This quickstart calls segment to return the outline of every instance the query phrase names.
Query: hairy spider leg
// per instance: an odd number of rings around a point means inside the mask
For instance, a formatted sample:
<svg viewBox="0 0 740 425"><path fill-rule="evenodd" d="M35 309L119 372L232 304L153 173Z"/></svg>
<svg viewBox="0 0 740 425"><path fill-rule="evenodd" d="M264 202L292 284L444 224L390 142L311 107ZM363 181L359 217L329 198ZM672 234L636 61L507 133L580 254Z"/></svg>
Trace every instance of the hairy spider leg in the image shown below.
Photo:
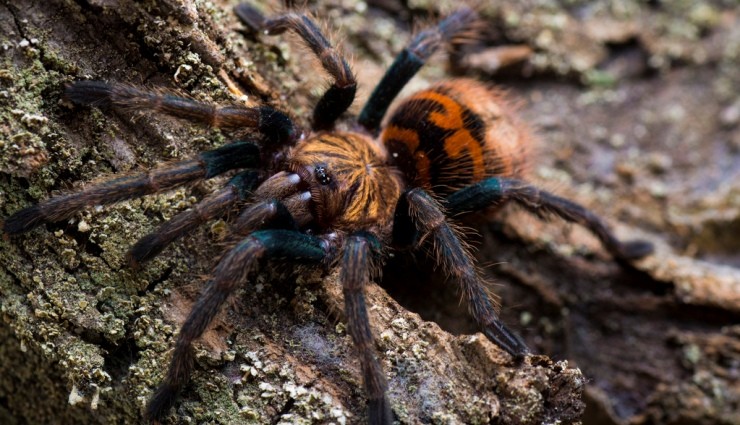
<svg viewBox="0 0 740 425"><path fill-rule="evenodd" d="M288 13L271 18L266 18L254 7L245 3L235 6L235 12L247 27L254 32L261 31L269 35L281 34L288 30L295 31L304 41L320 61L323 68L335 79L331 85L325 92L315 107L313 116L312 129L317 130L330 130L339 116L348 109L354 100L357 87L357 83L349 65L339 52L333 48L314 21L304 14L294 13Z"/></svg>
<svg viewBox="0 0 740 425"><path fill-rule="evenodd" d="M124 84L110 84L99 81L79 81L73 83L66 88L65 94L66 98L77 104L104 107L115 107L135 111L154 111L190 121L218 128L233 129L255 128L268 139L270 148L294 143L298 134L293 123L287 115L268 106L261 106L252 108L244 106L217 106L161 92L147 91Z"/></svg>
<svg viewBox="0 0 740 425"><path fill-rule="evenodd" d="M377 272L378 264L373 260L378 260L380 256L381 246L377 238L372 234L365 232L357 232L349 237L344 248L341 264L340 279L343 289L345 308L345 314L349 333L360 355L362 374L368 401L368 408L369 424L374 425L391 425L393 421L393 416L389 401L386 396L387 384L383 369L376 356L372 331L368 317L364 293L364 288L368 285L371 272Z"/></svg>
<svg viewBox="0 0 740 425"><path fill-rule="evenodd" d="M269 200L255 203L244 210L231 226L231 230L238 235L245 236L257 230L264 228L289 230L298 231L299 227L295 220L284 203L276 199Z"/></svg>
<svg viewBox="0 0 740 425"><path fill-rule="evenodd" d="M276 258L295 261L320 262L328 256L328 245L323 239L295 231L285 230L265 230L255 232L248 236L225 255L216 267L209 282L185 321L179 333L168 371L164 379L147 405L146 414L148 420L161 420L173 405L179 393L189 380L195 361L192 345L193 341L201 336L218 313L227 299L240 285L244 284L251 273L257 269L259 261L264 258Z"/></svg>
<svg viewBox="0 0 740 425"><path fill-rule="evenodd" d="M57 222L67 219L89 206L111 204L123 200L161 192L199 180L208 179L233 169L250 168L259 165L260 155L258 146L250 142L239 141L224 146L217 149L200 153L197 158L172 163L144 172L122 177L117 177L74 193L55 197L17 212L7 219L4 224L4 231L9 234L23 233L45 222Z"/></svg>
<svg viewBox="0 0 740 425"><path fill-rule="evenodd" d="M143 263L150 260L160 253L168 245L202 224L222 216L238 203L247 200L250 196L253 190L263 179L262 173L254 170L246 170L237 174L220 190L206 197L191 208L178 214L164 223L155 231L143 237L133 245L126 255L130 267L136 269Z"/></svg>
<svg viewBox="0 0 740 425"><path fill-rule="evenodd" d="M519 358L530 352L524 342L513 332L506 328L496 313L492 299L470 253L469 249L460 238L456 229L448 221L441 205L430 196L424 189L414 188L404 193L397 205L394 232L396 227L411 224L410 228L417 229L421 237L411 236L408 231L395 233L394 237L400 237L406 241L414 241L418 244L424 243L425 239L430 238L433 244L436 261L453 280L458 283L471 314L481 328L485 336L513 356Z"/></svg>
<svg viewBox="0 0 740 425"><path fill-rule="evenodd" d="M446 206L449 214L458 214L469 212L478 211L487 207L511 200L538 216L555 215L566 221L578 224L586 228L596 236L611 255L620 260L628 260L637 259L652 253L653 245L646 241L638 240L623 242L619 241L604 222L594 213L572 201L562 198L517 179L500 177L492 177L475 184L471 185L449 195L446 200Z"/></svg>
<svg viewBox="0 0 740 425"><path fill-rule="evenodd" d="M477 20L477 14L470 8L461 8L441 21L436 27L420 32L403 51L399 53L392 64L376 87L359 115L358 122L372 134L377 134L380 123L385 115L389 106L405 85L410 80L441 45L447 43L471 29L471 24Z"/></svg>

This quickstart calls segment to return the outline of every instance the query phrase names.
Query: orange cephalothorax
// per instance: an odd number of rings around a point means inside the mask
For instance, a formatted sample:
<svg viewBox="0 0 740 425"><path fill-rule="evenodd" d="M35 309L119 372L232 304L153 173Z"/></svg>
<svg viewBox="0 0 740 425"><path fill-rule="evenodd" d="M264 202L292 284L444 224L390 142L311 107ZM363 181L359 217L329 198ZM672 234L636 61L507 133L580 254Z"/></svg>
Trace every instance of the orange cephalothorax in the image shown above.
<svg viewBox="0 0 740 425"><path fill-rule="evenodd" d="M512 113L512 107L499 91L474 80L460 79L439 83L404 100L392 114L381 137L391 156L391 161L402 170L410 182L442 194L448 194L455 190L490 176L516 176L522 171L530 136L528 130Z"/></svg>
<svg viewBox="0 0 740 425"><path fill-rule="evenodd" d="M356 133L335 133L321 133L301 143L292 150L289 161L289 168L300 176L303 181L309 182L315 218L320 225L330 223L339 230L354 229L372 224L382 227L392 220L392 211L401 192L401 178L387 162L387 154L382 148L376 149L376 145L366 136Z"/></svg>

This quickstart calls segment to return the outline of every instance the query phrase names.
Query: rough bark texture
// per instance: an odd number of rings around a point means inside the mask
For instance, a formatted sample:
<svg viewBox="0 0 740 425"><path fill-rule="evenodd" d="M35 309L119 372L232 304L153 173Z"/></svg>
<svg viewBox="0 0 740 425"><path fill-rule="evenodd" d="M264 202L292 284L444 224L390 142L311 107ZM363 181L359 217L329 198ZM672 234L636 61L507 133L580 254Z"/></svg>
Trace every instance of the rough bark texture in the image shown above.
<svg viewBox="0 0 740 425"><path fill-rule="evenodd" d="M740 18L732 0L707 2L570 1L564 6L542 2L497 1L479 6L488 26L468 55L453 58L455 71L503 84L522 101L522 115L540 129L541 141L531 169L531 180L595 209L624 237L644 237L656 243L657 253L631 267L616 265L586 231L554 221L544 224L513 208L503 210L493 225L479 217L479 259L497 282L505 319L541 354L518 364L476 332L453 290L434 274L427 260L398 257L389 264L383 283L367 288L377 345L387 372L394 409L402 423L583 423L643 424L739 423L740 399L740 237ZM98 0L4 1L0 3L0 207L2 217L60 190L72 189L108 174L143 169L163 161L184 158L237 137L155 116L72 107L61 98L65 82L89 78L173 89L205 101L236 102L223 83L224 74L241 85L250 100L278 106L305 124L326 78L289 38L245 37L231 12L234 2ZM228 228L224 222L212 223L169 249L138 273L124 267L124 252L133 242L222 183L216 181L83 213L68 223L45 226L23 236L0 241L0 296L3 319L0 329L0 423L135 423L165 368L176 333L221 249ZM341 318L341 291L334 274L303 268L269 267L239 294L198 346L198 369L171 418L172 423L359 423L364 419L364 398L356 357ZM408 41L411 27L439 14L438 2L333 0L309 6L338 35L358 74L365 97L394 56ZM438 55L411 84L414 89L446 76L447 55Z"/></svg>

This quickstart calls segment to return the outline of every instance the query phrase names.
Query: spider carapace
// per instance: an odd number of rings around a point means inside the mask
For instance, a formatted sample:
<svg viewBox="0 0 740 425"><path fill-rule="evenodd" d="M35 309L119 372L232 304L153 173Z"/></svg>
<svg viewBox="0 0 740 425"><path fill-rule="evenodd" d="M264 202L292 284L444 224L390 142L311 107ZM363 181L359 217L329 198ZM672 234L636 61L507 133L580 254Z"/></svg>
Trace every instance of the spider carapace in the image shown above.
<svg viewBox="0 0 740 425"><path fill-rule="evenodd" d="M390 249L426 247L457 286L484 335L513 356L523 356L530 352L524 343L499 320L484 281L462 236L449 216L478 211L512 201L539 216L548 214L587 227L614 257L624 261L650 254L651 244L640 241L621 243L597 216L578 205L519 180L531 135L500 91L483 83L467 79L446 80L410 96L399 104L381 129L381 123L393 99L439 46L469 34L475 26L476 13L465 7L445 17L436 27L420 32L395 60L348 131L334 131L335 122L354 100L357 82L349 66L307 15L290 12L268 19L251 6L242 3L235 11L250 30L273 34L296 31L334 80L314 109L311 134L304 137L287 115L268 106L252 108L241 106L218 107L159 92L150 92L126 85L89 81L75 82L66 89L66 97L75 103L162 113L221 128L251 128L261 135L259 139L234 142L189 160L164 165L147 172L114 178L75 193L59 196L17 212L3 223L6 234L22 233L42 223L66 220L88 206L111 203L168 189L235 170L225 187L168 221L133 246L127 256L135 268L159 253L170 243L205 222L236 208L242 211L230 224L238 242L217 262L208 283L180 330L167 374L146 408L147 419L158 420L167 416L194 368L192 342L200 337L238 285L245 285L263 258L339 265L348 330L358 351L368 403L369 423L392 424L394 415L386 395L386 376L376 355L363 290Z"/></svg>

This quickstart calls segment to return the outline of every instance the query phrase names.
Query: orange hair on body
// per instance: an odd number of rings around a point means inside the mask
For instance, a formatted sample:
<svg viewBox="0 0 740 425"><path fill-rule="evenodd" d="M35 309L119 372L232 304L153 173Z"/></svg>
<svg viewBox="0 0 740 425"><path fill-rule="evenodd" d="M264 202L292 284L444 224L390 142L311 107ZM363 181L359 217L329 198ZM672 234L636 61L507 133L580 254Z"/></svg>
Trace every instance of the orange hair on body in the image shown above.
<svg viewBox="0 0 740 425"><path fill-rule="evenodd" d="M525 169L532 138L529 128L515 116L516 107L509 102L502 91L480 82L468 79L455 79L438 83L407 98L399 104L391 115L381 135L381 140L388 150L392 162L403 171L410 185L422 187L444 196L461 188L493 176L519 177Z"/></svg>
<svg viewBox="0 0 740 425"><path fill-rule="evenodd" d="M394 209L402 191L402 177L388 161L388 154L382 146L376 144L365 134L350 132L324 132L312 137L293 148L289 155L289 168L300 175L304 181L311 182L312 198L316 204L315 213L317 221L321 224L329 223L337 230L349 231L364 226L369 226L381 233L386 233L392 219ZM321 185L314 174L316 167L325 167L331 174L330 180Z"/></svg>

